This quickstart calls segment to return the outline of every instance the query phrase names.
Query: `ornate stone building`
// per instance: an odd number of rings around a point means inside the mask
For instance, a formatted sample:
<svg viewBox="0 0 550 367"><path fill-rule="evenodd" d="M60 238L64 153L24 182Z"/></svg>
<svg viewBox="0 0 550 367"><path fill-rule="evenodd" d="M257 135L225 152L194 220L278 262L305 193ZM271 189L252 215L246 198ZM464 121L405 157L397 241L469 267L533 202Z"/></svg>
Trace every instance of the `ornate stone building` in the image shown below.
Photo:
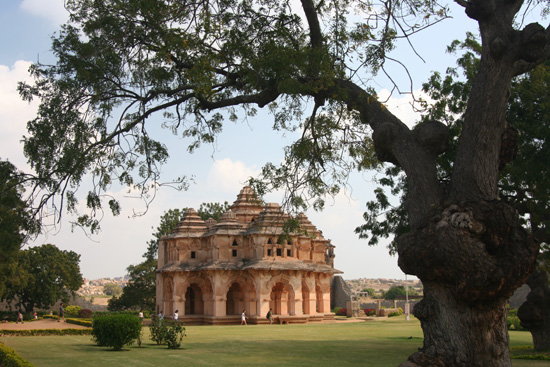
<svg viewBox="0 0 550 367"><path fill-rule="evenodd" d="M333 275L341 272L333 268L334 247L310 221L302 214L297 217L300 227L299 233L284 236L283 225L290 217L282 211L278 204L261 204L250 187L243 187L232 207L216 222L213 218L203 222L194 209L189 209L177 227L170 235L162 237L159 244L157 282L157 312L162 311L168 318L175 310L179 310L180 319L192 324L218 324L239 322L241 313L244 309L251 323L267 323L266 315L271 307L275 320L282 323L319 321L334 317L330 312L330 282Z"/></svg>

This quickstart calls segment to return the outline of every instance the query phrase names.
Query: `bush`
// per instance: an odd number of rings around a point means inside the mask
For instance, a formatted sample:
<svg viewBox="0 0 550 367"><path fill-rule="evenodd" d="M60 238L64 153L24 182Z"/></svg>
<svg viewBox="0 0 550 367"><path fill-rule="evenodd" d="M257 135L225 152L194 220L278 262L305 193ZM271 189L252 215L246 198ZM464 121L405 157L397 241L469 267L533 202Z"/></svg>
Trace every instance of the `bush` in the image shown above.
<svg viewBox="0 0 550 367"><path fill-rule="evenodd" d="M22 358L18 355L16 353L13 349L1 343L0 344L0 366L5 367L35 367L33 365Z"/></svg>
<svg viewBox="0 0 550 367"><path fill-rule="evenodd" d="M66 314L69 316L73 317L77 317L79 313L82 309L80 306L69 305L64 309Z"/></svg>
<svg viewBox="0 0 550 367"><path fill-rule="evenodd" d="M167 345L169 349L175 349L180 347L183 337L186 336L185 330L186 330L182 323L177 322L173 322L169 324L166 332L165 339Z"/></svg>
<svg viewBox="0 0 550 367"><path fill-rule="evenodd" d="M3 336L55 336L78 335L92 335L92 329L44 329L22 330L14 330L0 329L0 337ZM1 362L0 366L2 366Z"/></svg>
<svg viewBox="0 0 550 367"><path fill-rule="evenodd" d="M338 316L347 316L347 309L345 308L337 307L334 309L334 313Z"/></svg>
<svg viewBox="0 0 550 367"><path fill-rule="evenodd" d="M122 314L106 314L94 317L92 324L92 340L100 346L104 346L111 347L115 350L121 350L124 345L131 345L134 341L140 337L141 331L141 324L140 319L132 315Z"/></svg>
<svg viewBox="0 0 550 367"><path fill-rule="evenodd" d="M524 330L522 326L521 327L521 322L519 318L516 316L509 316L511 315L507 316L507 324L508 330Z"/></svg>
<svg viewBox="0 0 550 367"><path fill-rule="evenodd" d="M167 329L166 320L164 319L159 320L157 316L153 316L151 324L149 325L150 331L150 336L151 340L155 342L159 345L164 343L166 339Z"/></svg>
<svg viewBox="0 0 550 367"><path fill-rule="evenodd" d="M376 314L376 310L371 308L369 309L365 309L363 310L366 316L375 316Z"/></svg>
<svg viewBox="0 0 550 367"><path fill-rule="evenodd" d="M93 315L93 311L89 309L81 309L78 313L78 318L80 318L91 319Z"/></svg>
<svg viewBox="0 0 550 367"><path fill-rule="evenodd" d="M65 322L69 323L82 326L88 327L92 327L92 321L88 319L88 320L72 318L69 318L65 320L67 321Z"/></svg>

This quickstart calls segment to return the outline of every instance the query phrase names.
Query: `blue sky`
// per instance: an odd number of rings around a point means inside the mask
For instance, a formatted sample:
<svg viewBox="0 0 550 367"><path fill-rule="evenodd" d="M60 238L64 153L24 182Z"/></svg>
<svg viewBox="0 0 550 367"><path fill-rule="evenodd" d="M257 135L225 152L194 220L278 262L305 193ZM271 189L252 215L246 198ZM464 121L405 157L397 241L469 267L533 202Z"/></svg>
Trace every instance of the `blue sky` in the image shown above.
<svg viewBox="0 0 550 367"><path fill-rule="evenodd" d="M204 146L191 156L184 151L185 143L167 131L163 132L163 142L169 146L171 158L163 170L166 180L181 175L194 175L195 183L186 193L168 189L161 190L145 215L133 218L133 211L144 211L145 207L139 199L133 198L122 187L111 193L122 201L123 210L120 216L114 217L106 213L102 222L102 233L88 238L80 229L72 230L67 217L54 231L31 242L29 247L51 242L62 249L69 249L81 254L81 269L84 276L91 279L124 275L127 265L140 263L147 243L163 212L169 208L198 207L202 202L225 201L232 203L248 177L256 175L267 161L278 162L283 158L283 146L293 138L271 130L272 121L269 115L262 113L256 118L235 124L228 123L214 146ZM0 157L11 161L20 169L28 169L19 140L25 133L25 123L34 117L36 103L29 104L20 100L15 89L18 81L29 80L27 69L32 62L54 62L50 51L50 37L67 18L62 0L5 0L0 3L0 118ZM404 275L397 265L397 258L389 256L384 243L376 247L370 247L353 233L354 228L363 223L362 215L365 202L371 198L374 187L371 174L355 174L351 179L352 190L338 195L334 201L329 200L325 210L320 213L310 211L306 213L310 219L336 247L335 267L343 271L344 279L365 278L393 278L404 279ZM414 80L413 89L418 90L433 70L444 71L447 66L453 65L453 57L445 54L445 47L454 39L463 39L467 28L475 30L475 23L464 16L459 6L450 4L454 18L411 39L426 63L416 57L406 45L397 49L394 56L408 65ZM410 96L393 95L387 102L388 108L406 122L412 123L416 117L409 106ZM391 86L387 78L375 78L373 86L386 97ZM410 87L402 72L395 68L393 75L405 89ZM269 202L278 202L281 195L274 194L264 198Z"/></svg>

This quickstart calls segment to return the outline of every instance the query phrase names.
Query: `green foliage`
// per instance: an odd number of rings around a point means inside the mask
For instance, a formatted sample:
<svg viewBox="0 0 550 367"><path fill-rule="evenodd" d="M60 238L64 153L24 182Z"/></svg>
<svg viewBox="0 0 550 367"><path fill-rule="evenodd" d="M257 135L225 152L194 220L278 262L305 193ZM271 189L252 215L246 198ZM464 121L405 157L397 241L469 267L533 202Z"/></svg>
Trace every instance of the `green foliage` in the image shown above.
<svg viewBox="0 0 550 367"><path fill-rule="evenodd" d="M169 349L175 349L180 348L182 340L186 335L186 329L182 322L172 322L168 324L168 326L164 339Z"/></svg>
<svg viewBox="0 0 550 367"><path fill-rule="evenodd" d="M512 359L536 360L543 360L550 361L550 352L543 352L535 351L533 346L526 346L524 347L511 347L510 350Z"/></svg>
<svg viewBox="0 0 550 367"><path fill-rule="evenodd" d="M91 319L93 315L93 311L89 309L81 309L78 313L78 317L80 318L84 318Z"/></svg>
<svg viewBox="0 0 550 367"><path fill-rule="evenodd" d="M114 296L120 296L122 293L122 289L118 284L114 283L106 283L104 286L104 291L103 289L104 294Z"/></svg>
<svg viewBox="0 0 550 367"><path fill-rule="evenodd" d="M388 300L403 299L406 297L406 291L405 286L399 285L401 286L393 286L384 294L384 298Z"/></svg>
<svg viewBox="0 0 550 367"><path fill-rule="evenodd" d="M394 312L390 312L388 315L388 317L393 317L400 316L404 313L401 311L392 311Z"/></svg>
<svg viewBox="0 0 550 367"><path fill-rule="evenodd" d="M19 300L28 312L36 308L49 308L59 300L65 302L69 301L69 296L74 295L83 283L83 279L79 267L80 256L72 251L60 250L52 244L46 244L41 246L33 247L20 252L18 262L19 271L16 279L10 280L7 285L8 290L4 296L8 301Z"/></svg>
<svg viewBox="0 0 550 367"><path fill-rule="evenodd" d="M5 367L32 367L35 366L25 360L16 353L12 348L8 347L2 343L0 343L0 366Z"/></svg>
<svg viewBox="0 0 550 367"><path fill-rule="evenodd" d="M223 204L215 202L213 203L201 203L199 209L197 211L202 220L206 220L212 218L219 222L222 214L226 212L229 209L230 205L226 200Z"/></svg>
<svg viewBox="0 0 550 367"><path fill-rule="evenodd" d="M525 330L521 325L521 320L516 316L508 315L507 318L507 326L508 330Z"/></svg>
<svg viewBox="0 0 550 367"><path fill-rule="evenodd" d="M67 315L73 317L77 317L82 309L82 307L73 305L70 305L66 307L65 306L64 310Z"/></svg>
<svg viewBox="0 0 550 367"><path fill-rule="evenodd" d="M99 231L99 223L93 214L108 206L115 215L120 212L120 203L104 194L115 183L133 187L146 197L160 182L161 168L169 156L166 146L148 131L156 113L163 113L163 127L175 134L189 139L188 151L192 152L204 143L212 143L222 130L225 117L234 122L241 117L255 116L258 108L268 107L274 116L274 129L287 131L304 130L302 138L287 149L288 157L296 157L294 166L282 165L267 175L288 174L312 183L310 193L333 195L352 168L370 168L374 162L372 142L364 136L367 126L353 110L351 91L335 84L355 78L357 63L365 73L376 73L383 67L386 53L394 49L397 38L406 37L447 17L447 8L434 1L377 2L372 4L322 3L309 9L315 18L323 19L324 27L312 31L303 20L301 9L273 0L263 2L235 1L222 2L213 7L208 2L187 6L169 1L142 2L71 0L65 5L71 15L70 20L53 39L52 49L58 60L55 65L34 65L31 71L37 82L31 85L22 82L18 90L24 100L41 99L37 117L29 123L24 150L38 176L41 187L54 194L49 200L62 196L57 203L76 213L78 185L88 173L94 177L94 187L85 195L88 213L80 213L78 224ZM369 20L357 23L347 21L351 11L369 12ZM363 101L380 109L380 104L370 90L365 90ZM302 115L310 99L316 101L315 114L304 120ZM173 180L176 186L186 188L190 178L180 177ZM292 195L290 202L300 207L307 203L297 195ZM322 198L312 204L319 208L324 205ZM325 179L334 179L338 184L324 184ZM273 186L280 186L282 182L274 179Z"/></svg>
<svg viewBox="0 0 550 367"><path fill-rule="evenodd" d="M136 310L143 309L154 309L155 305L156 289L156 280L157 260L148 258L143 262L136 265L131 265L127 268L129 280L126 285L122 290L120 297L113 297L108 302L108 309L111 311L118 311L130 309Z"/></svg>
<svg viewBox="0 0 550 367"><path fill-rule="evenodd" d="M374 297L376 296L376 292L374 288L372 288L368 287L370 288L365 288L361 291L363 292L367 292L370 297Z"/></svg>
<svg viewBox="0 0 550 367"><path fill-rule="evenodd" d="M44 329L22 330L10 330L0 329L0 336L54 336L77 335L92 335L92 329Z"/></svg>
<svg viewBox="0 0 550 367"><path fill-rule="evenodd" d="M88 327L92 327L92 319L88 320L72 318L66 318L65 322L69 323L82 326Z"/></svg>
<svg viewBox="0 0 550 367"><path fill-rule="evenodd" d="M165 319L158 319L158 317L154 316L149 326L150 336L151 340L155 342L159 345L164 343L166 340L168 329L167 323Z"/></svg>
<svg viewBox="0 0 550 367"><path fill-rule="evenodd" d="M8 281L19 287L24 286L24 280L18 277L20 270L18 266L18 255L19 251L28 237L29 236L37 233L39 229L38 223L34 220L30 209L22 198L24 188L22 183L24 176L22 173L17 171L16 167L7 161L0 160L0 237L2 240L0 242L0 300L5 292Z"/></svg>
<svg viewBox="0 0 550 367"><path fill-rule="evenodd" d="M93 341L100 346L104 346L111 347L115 350L121 350L123 346L132 344L140 337L141 331L141 324L140 319L132 315L118 314L105 314L94 317L92 325L92 331Z"/></svg>

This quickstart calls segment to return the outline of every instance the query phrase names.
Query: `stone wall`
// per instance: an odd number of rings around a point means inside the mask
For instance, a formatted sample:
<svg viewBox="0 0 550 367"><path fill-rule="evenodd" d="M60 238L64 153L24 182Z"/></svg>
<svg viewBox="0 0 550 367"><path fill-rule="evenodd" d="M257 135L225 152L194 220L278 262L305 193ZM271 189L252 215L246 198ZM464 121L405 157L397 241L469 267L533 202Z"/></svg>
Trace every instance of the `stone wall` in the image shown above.
<svg viewBox="0 0 550 367"><path fill-rule="evenodd" d="M341 276L334 276L331 281L331 309L334 309L336 307L347 308L347 302L352 300L353 293L351 289L345 281Z"/></svg>

